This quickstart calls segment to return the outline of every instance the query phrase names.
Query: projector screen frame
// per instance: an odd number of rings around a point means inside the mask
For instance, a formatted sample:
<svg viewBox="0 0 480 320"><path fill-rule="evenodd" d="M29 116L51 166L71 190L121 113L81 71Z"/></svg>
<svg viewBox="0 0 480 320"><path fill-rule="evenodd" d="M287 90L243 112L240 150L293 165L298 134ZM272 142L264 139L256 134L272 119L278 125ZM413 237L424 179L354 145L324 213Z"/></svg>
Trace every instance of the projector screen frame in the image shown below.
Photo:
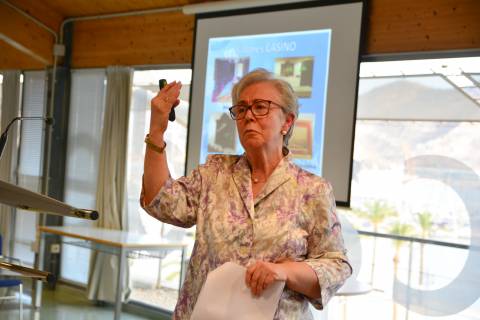
<svg viewBox="0 0 480 320"><path fill-rule="evenodd" d="M312 0L314 1L297 2L286 4L270 5L259 7L229 10L225 11L196 14L195 19L191 66L192 70L192 84L190 88L190 98L189 119L187 134L186 156L185 169L186 174L190 173L193 167L189 166L192 151L190 147L192 130L192 107L195 72L195 61L197 34L199 20L240 15L260 13L266 13L274 11L280 11L339 5L348 4L362 4L361 10L358 51L356 66L354 102L350 142L350 153L348 169L348 178L347 195L346 200L340 200L336 198L336 206L349 208L351 195L351 183L353 171L353 165L354 145L358 95L360 63L362 62L362 58L365 54L365 39L368 20L366 15L368 7L367 0L342 0L338 1L330 0Z"/></svg>

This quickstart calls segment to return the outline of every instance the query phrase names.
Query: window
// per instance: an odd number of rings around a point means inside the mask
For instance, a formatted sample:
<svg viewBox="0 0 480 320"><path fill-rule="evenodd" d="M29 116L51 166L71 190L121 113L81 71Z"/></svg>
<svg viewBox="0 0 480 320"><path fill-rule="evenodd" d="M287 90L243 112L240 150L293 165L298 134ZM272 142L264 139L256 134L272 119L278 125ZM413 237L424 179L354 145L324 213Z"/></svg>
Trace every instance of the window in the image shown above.
<svg viewBox="0 0 480 320"><path fill-rule="evenodd" d="M374 314L368 311L368 317L376 319L428 319L434 315L443 315L442 319L479 319L480 309L479 296L462 306L467 291L471 295L480 285L477 275L469 274L466 282L459 278L463 269L466 273L469 254L473 254L475 236L471 232L478 220L480 209L478 190L474 184L480 175L480 154L477 150L480 145L480 111L479 86L480 58L460 58L426 60L362 63L355 138L351 201L352 211L344 213L357 229L374 233L361 236L363 262L358 280L371 283L374 289L370 294L348 298L348 319L362 319L367 317L366 310L377 310ZM459 296L445 286L461 282L465 296ZM411 288L406 297L393 295L400 283ZM390 235L437 240L439 244L390 237ZM429 292L443 290L435 303L429 303ZM445 303L439 298L447 298Z"/></svg>
<svg viewBox="0 0 480 320"><path fill-rule="evenodd" d="M128 201L128 221L129 231L135 231L150 234L161 235L172 240L193 242L193 238L183 229L162 223L148 215L139 205L139 196L141 189L144 156L145 152L144 139L149 130L150 112L150 101L158 92L158 80L164 78L170 81L181 81L183 85L180 95L181 104L175 109L176 115L176 121L170 122L165 137L167 145L168 163L172 177L177 178L185 174L186 148L186 140L188 124L188 115L191 69L169 69L165 70L156 70L134 71L131 108L130 115L127 177ZM180 252L170 252L160 260L156 257L142 257L130 260L131 265L130 272L132 287L131 299L154 305L169 310L173 310L177 299L180 273Z"/></svg>
<svg viewBox="0 0 480 320"><path fill-rule="evenodd" d="M102 133L105 92L105 72L102 68L93 70L73 70L71 76L71 89L68 134L65 187L65 202L75 207L82 208L95 208L100 148ZM91 250L84 248L62 244L61 276L65 279L83 284L87 284ZM64 217L64 226L75 225L93 226L93 222L82 219Z"/></svg>
<svg viewBox="0 0 480 320"><path fill-rule="evenodd" d="M31 121L21 121L21 133L19 147L18 172L18 185L29 190L37 193L41 193L41 183L43 156L44 135L45 125L43 121L31 120ZM23 78L23 101L21 115L28 117L42 117L45 115L46 93L46 73L43 71L35 71L33 72L25 72ZM23 210L17 209L15 217L14 256L28 264L33 265L34 259L34 253L31 249L35 240L37 215Z"/></svg>

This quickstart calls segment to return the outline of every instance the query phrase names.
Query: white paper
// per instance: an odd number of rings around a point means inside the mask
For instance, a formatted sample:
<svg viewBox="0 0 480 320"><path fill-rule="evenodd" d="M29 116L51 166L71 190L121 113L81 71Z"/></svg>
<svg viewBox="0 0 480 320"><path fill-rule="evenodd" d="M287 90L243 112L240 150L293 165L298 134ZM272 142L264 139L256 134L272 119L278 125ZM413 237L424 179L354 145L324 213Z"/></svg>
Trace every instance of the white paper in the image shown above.
<svg viewBox="0 0 480 320"><path fill-rule="evenodd" d="M206 281L202 288L191 317L191 320L254 320L272 320L278 305L285 283L284 281L276 281L266 289L258 297L253 295L245 283L245 278L246 268L232 262L228 262L208 274Z"/></svg>

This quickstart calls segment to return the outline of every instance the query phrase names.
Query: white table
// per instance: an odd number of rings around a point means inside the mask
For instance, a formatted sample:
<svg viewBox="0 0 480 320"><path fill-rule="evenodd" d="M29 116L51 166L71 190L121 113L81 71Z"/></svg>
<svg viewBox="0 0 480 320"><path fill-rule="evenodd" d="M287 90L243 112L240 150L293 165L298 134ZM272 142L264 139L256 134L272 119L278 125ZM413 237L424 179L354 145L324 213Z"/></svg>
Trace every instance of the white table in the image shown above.
<svg viewBox="0 0 480 320"><path fill-rule="evenodd" d="M352 296L366 294L372 291L372 287L368 284L357 280L352 278L348 278L342 287L337 291L335 295L338 296Z"/></svg>
<svg viewBox="0 0 480 320"><path fill-rule="evenodd" d="M180 279L179 287L181 286L184 275L184 263L186 256L186 252L187 244L165 240L158 236L115 230L78 226L69 226L55 227L43 226L38 228L41 235L41 240L40 248L43 248L44 238L46 234L51 234L83 240L78 242L66 242L69 244L85 247L119 256L120 262L117 278L116 298L115 302L114 319L116 320L120 319L122 302L123 281L128 255L139 251L143 251L164 253L173 250L181 250L182 255L181 260ZM37 282L37 289L35 303L35 307L40 306L41 302L41 294L42 284ZM39 257L40 265L43 264L43 257Z"/></svg>
<svg viewBox="0 0 480 320"><path fill-rule="evenodd" d="M357 280L352 277L347 279L343 286L336 292L336 296L339 296L343 307L343 319L347 319L347 306L346 297L353 296L366 294L372 291L372 286L366 283Z"/></svg>

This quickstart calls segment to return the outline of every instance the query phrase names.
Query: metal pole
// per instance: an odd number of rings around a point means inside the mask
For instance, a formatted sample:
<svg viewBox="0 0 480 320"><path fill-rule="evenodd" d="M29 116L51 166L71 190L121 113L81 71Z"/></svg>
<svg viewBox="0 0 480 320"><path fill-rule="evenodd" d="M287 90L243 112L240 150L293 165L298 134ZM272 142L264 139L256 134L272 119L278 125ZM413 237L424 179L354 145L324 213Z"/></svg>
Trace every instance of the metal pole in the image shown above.
<svg viewBox="0 0 480 320"><path fill-rule="evenodd" d="M406 292L407 297L406 298L407 301L406 306L405 320L408 320L409 316L410 296L411 280L412 274L412 270L413 250L413 241L410 241L409 244L409 258L408 277L408 284L407 286L408 288Z"/></svg>
<svg viewBox="0 0 480 320"><path fill-rule="evenodd" d="M117 285L114 315L114 320L119 320L121 317L122 302L123 294L123 282L127 257L126 254L126 249L122 247L120 250L119 263L119 268L117 280Z"/></svg>
<svg viewBox="0 0 480 320"><path fill-rule="evenodd" d="M42 297L42 293L43 285L42 281L36 280L38 281L33 281L32 286L33 286L32 299L33 299L32 304L34 308L38 308L41 307ZM45 243L44 239L45 235L44 234L40 232L39 238L39 242L38 251L35 256L35 267L38 269L39 266L43 265L44 255L44 247L45 247L44 243Z"/></svg>

